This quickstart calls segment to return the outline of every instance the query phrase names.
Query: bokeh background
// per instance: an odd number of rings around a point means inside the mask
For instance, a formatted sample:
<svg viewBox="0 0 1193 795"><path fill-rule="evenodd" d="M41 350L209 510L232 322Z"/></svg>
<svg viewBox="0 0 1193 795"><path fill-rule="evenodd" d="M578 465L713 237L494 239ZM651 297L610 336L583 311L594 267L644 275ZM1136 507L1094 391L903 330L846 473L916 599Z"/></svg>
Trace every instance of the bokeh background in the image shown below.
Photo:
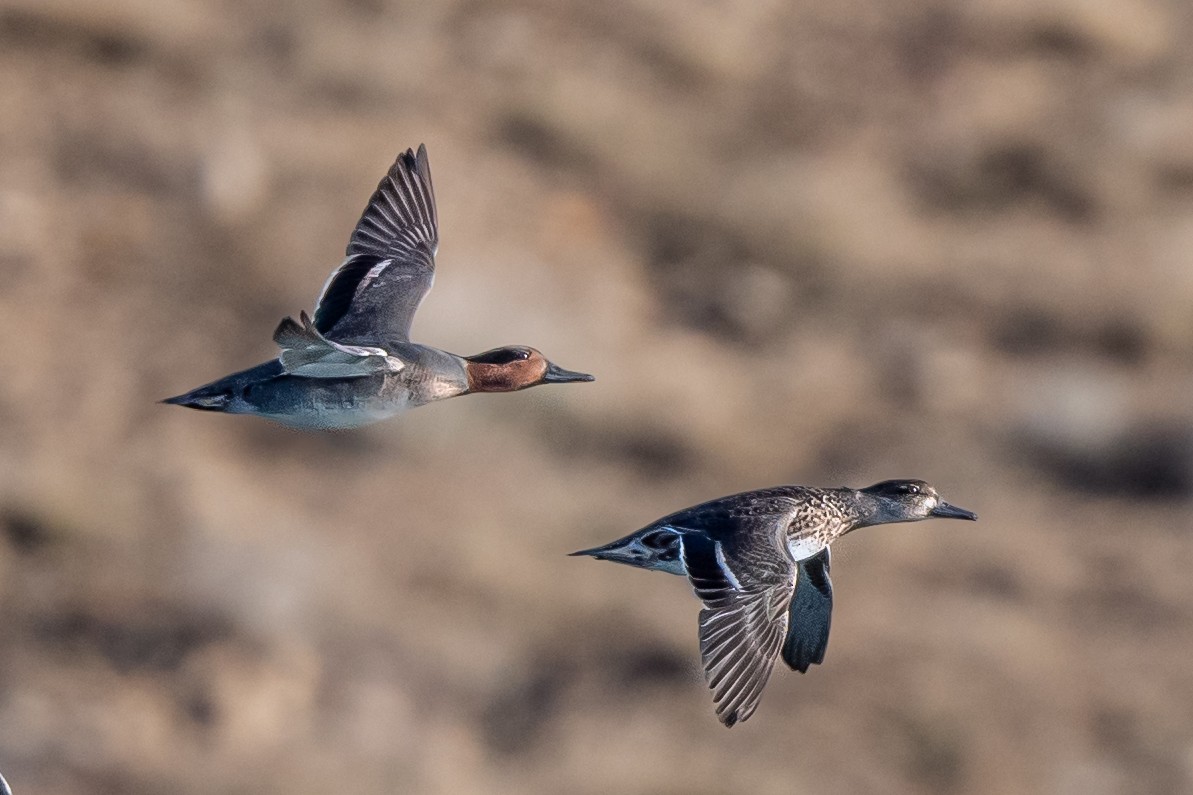
<svg viewBox="0 0 1193 795"><path fill-rule="evenodd" d="M20 795L92 793L1174 793L1193 791L1193 10L1185 0L788 0L784 2L249 0L0 0L0 766ZM513 342L536 345L562 366L596 373L596 383L450 401L368 429L320 436L154 404L156 400L274 355L270 334L280 317L311 305L375 184L399 150L428 143L443 227L437 284L415 323L416 339L466 354ZM982 521L874 527L835 545L836 611L827 662L803 677L779 667L754 719L728 732L717 723L697 666L696 602L681 579L566 556L705 498L785 482L859 486L890 477L923 477Z"/></svg>

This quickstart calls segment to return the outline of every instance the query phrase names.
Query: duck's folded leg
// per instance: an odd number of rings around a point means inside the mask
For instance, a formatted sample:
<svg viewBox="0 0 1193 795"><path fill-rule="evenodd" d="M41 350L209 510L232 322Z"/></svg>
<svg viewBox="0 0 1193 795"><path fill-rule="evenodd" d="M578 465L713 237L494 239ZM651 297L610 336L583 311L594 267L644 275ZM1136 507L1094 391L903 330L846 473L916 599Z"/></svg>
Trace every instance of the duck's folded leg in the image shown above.
<svg viewBox="0 0 1193 795"><path fill-rule="evenodd" d="M274 334L274 340L281 349L279 359L286 374L314 378L346 378L398 372L405 366L401 360L392 356L383 348L342 344L329 340L320 333L304 310L300 315L300 323L289 317L282 320Z"/></svg>

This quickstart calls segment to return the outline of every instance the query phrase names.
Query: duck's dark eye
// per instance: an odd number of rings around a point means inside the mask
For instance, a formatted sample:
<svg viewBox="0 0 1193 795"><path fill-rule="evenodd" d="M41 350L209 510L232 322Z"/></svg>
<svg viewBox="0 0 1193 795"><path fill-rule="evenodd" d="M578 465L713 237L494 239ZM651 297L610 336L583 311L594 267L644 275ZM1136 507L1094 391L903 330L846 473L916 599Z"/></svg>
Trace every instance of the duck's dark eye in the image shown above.
<svg viewBox="0 0 1193 795"><path fill-rule="evenodd" d="M921 490L919 486L914 484L903 484L898 488L901 493L912 495L919 494Z"/></svg>
<svg viewBox="0 0 1193 795"><path fill-rule="evenodd" d="M641 538L643 544L650 549L659 550L665 550L676 545L678 538L674 533L664 532L655 532Z"/></svg>

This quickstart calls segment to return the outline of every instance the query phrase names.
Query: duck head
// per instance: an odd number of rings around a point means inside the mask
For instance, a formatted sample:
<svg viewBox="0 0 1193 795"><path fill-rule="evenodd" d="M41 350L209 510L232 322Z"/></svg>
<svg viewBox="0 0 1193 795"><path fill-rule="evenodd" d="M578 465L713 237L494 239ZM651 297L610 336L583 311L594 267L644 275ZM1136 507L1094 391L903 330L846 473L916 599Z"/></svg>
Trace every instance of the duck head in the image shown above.
<svg viewBox="0 0 1193 795"><path fill-rule="evenodd" d="M863 495L868 509L864 520L860 526L897 522L917 521L930 518L944 518L976 520L977 516L971 512L943 501L934 487L921 480L887 480L859 490L859 494Z"/></svg>
<svg viewBox="0 0 1193 795"><path fill-rule="evenodd" d="M502 392L515 391L545 383L591 382L595 380L592 375L566 370L552 363L540 351L524 346L506 346L465 358L469 392Z"/></svg>

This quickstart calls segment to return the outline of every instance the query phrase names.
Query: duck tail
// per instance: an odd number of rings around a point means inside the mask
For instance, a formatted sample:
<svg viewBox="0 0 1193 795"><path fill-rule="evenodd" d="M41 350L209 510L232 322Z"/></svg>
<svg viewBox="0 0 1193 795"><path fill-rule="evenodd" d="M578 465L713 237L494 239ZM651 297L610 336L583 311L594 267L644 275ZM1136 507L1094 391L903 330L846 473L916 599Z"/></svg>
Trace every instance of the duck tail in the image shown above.
<svg viewBox="0 0 1193 795"><path fill-rule="evenodd" d="M160 403L174 405L179 405L198 410L222 412L227 410L232 398L231 389L215 385L206 385L180 395L161 400Z"/></svg>

